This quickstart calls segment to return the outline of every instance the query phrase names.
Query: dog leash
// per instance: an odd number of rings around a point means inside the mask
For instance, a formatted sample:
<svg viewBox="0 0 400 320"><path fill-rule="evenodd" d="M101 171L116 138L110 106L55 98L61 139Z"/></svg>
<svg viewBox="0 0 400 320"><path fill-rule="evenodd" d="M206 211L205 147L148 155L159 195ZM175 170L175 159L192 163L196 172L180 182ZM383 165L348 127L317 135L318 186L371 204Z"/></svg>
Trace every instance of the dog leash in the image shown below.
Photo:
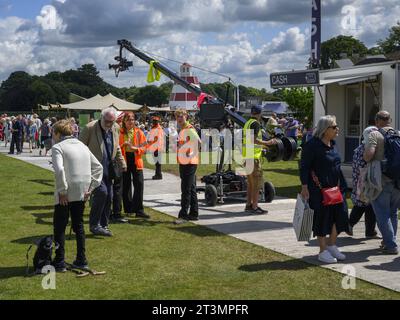
<svg viewBox="0 0 400 320"><path fill-rule="evenodd" d="M33 245L30 245L30 246L27 251L26 256L26 276L30 275L29 274L29 253Z"/></svg>

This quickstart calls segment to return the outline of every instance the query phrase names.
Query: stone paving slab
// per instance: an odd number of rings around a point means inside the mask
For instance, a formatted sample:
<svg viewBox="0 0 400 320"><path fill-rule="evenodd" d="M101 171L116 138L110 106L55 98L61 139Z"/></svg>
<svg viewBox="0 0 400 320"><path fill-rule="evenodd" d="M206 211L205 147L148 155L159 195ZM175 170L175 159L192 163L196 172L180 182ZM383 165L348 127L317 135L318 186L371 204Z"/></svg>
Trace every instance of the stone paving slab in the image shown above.
<svg viewBox="0 0 400 320"><path fill-rule="evenodd" d="M362 220L354 229L354 237L342 236L338 239L338 245L347 256L346 262L332 265L322 265L317 261L318 244L316 239L312 239L309 243L303 242L297 242L292 225L293 214L296 200L290 199L276 199L270 204L261 205L269 210L268 215L250 215L243 212L244 203L230 202L211 208L207 207L204 202L204 193L199 193L200 220L195 223L242 240L264 247L297 259L301 259L309 263L343 273L345 265L355 268L357 278L400 292L400 256L386 256L379 254L378 250L380 239L367 240L363 237L364 231L364 224ZM174 217L177 217L180 207L180 178L171 174L164 173L164 179L160 181L150 180L154 172L146 169L144 173L145 179L145 206L149 207ZM48 162L51 158L37 157L38 150L32 154L26 153L13 157L50 170L52 169ZM0 146L0 153L6 154L7 150Z"/></svg>

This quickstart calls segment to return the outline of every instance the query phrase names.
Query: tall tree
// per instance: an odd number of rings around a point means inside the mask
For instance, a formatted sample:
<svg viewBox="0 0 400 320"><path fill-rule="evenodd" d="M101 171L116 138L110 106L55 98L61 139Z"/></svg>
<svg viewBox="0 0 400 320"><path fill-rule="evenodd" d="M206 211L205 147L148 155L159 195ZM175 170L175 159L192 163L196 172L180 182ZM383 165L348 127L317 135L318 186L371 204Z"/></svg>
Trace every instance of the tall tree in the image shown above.
<svg viewBox="0 0 400 320"><path fill-rule="evenodd" d="M341 59L341 54L344 53L349 57L353 56L353 54L358 54L361 56L366 55L369 49L360 41L352 36L345 36L341 35L326 41L321 44L321 64L323 69L329 69L333 67L335 60Z"/></svg>
<svg viewBox="0 0 400 320"><path fill-rule="evenodd" d="M286 102L289 106L289 110L293 112L297 118L303 121L306 116L310 122L313 118L313 108L314 94L312 89L309 87L307 88L297 88L285 89L280 91L279 95L282 100Z"/></svg>
<svg viewBox="0 0 400 320"><path fill-rule="evenodd" d="M56 95L53 89L45 82L39 79L37 79L29 86L29 90L33 93L33 98L32 103L35 107L39 104L41 104L45 105L49 103L53 103L56 102Z"/></svg>
<svg viewBox="0 0 400 320"><path fill-rule="evenodd" d="M143 105L145 104L149 106L160 106L163 104L167 103L168 101L169 96L162 90L158 87L153 85L149 85L138 89L138 91L135 95L132 102Z"/></svg>
<svg viewBox="0 0 400 320"><path fill-rule="evenodd" d="M33 99L34 93L31 91L30 86L34 80L32 76L27 73L22 71L18 71L11 74L8 79L2 82L1 89L2 93L1 98L1 109L6 110L13 111L17 111L30 110L34 105Z"/></svg>
<svg viewBox="0 0 400 320"><path fill-rule="evenodd" d="M400 44L400 22L398 22L397 25L392 27L389 32L389 36L384 40L379 40L378 43L379 46L385 54L391 53L396 51L399 50Z"/></svg>

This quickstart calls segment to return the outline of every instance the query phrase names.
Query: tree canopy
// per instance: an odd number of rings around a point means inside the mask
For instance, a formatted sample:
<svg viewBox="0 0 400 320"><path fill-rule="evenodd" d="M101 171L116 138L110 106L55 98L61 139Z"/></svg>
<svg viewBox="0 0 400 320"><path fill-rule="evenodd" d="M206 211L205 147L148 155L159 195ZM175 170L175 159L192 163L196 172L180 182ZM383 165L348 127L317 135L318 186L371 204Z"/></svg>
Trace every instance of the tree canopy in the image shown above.
<svg viewBox="0 0 400 320"><path fill-rule="evenodd" d="M360 41L352 36L345 36L341 35L325 41L321 45L321 65L323 69L328 69L332 68L335 60L341 59L341 54L344 53L349 57L353 56L354 54L358 54L361 56L368 54L368 48Z"/></svg>
<svg viewBox="0 0 400 320"><path fill-rule="evenodd" d="M386 39L378 41L378 44L382 51L382 52L386 54L394 52L400 49L400 22L398 22L397 25L392 27L389 32L389 36Z"/></svg>

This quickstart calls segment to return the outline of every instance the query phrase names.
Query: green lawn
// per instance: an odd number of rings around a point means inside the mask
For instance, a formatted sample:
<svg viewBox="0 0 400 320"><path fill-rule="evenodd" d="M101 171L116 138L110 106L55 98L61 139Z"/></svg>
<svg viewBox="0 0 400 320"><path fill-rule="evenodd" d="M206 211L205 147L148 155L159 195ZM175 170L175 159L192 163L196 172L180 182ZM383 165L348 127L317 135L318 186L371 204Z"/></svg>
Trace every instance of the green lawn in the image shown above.
<svg viewBox="0 0 400 320"><path fill-rule="evenodd" d="M384 299L400 299L400 294L357 280L357 290L346 291L341 288L342 277L337 273L296 260L193 224L177 226L172 224L173 218L148 209L152 217L149 222L132 218L129 225L112 225L115 237L102 239L88 235L87 240L87 251L90 265L98 270L107 270L107 275L99 277L87 277L79 280L71 273L57 275L56 290L42 290L40 276L25 278L25 255L28 247L35 238L52 233L52 207L53 177L52 173L17 160L0 155L0 215L0 300L7 299ZM75 249L75 240L68 240L66 245L67 261L73 261Z"/></svg>

